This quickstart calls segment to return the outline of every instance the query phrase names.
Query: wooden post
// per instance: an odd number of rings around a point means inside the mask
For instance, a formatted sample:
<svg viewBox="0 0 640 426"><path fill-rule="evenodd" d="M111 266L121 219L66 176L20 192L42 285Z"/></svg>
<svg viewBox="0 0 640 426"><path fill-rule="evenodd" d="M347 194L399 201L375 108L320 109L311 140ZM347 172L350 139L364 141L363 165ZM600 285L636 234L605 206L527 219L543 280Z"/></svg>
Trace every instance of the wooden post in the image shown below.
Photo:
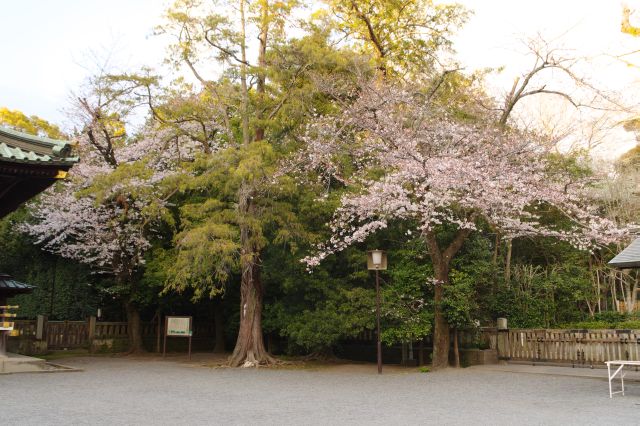
<svg viewBox="0 0 640 426"><path fill-rule="evenodd" d="M156 353L160 353L161 337L162 330L161 321L161 313L159 309L158 309L156 313L157 325L157 330L156 349Z"/></svg>
<svg viewBox="0 0 640 426"><path fill-rule="evenodd" d="M7 345L7 340L9 332L7 331L0 331L0 358L3 358L7 357L6 349Z"/></svg>
<svg viewBox="0 0 640 426"><path fill-rule="evenodd" d="M93 348L93 342L95 337L96 327L96 317L94 316L90 316L88 320L88 333L87 340L88 338L89 351L92 352Z"/></svg>
<svg viewBox="0 0 640 426"><path fill-rule="evenodd" d="M503 318L499 318L497 325L497 344L498 360L504 363L510 359L509 352L509 328L508 330L507 320Z"/></svg>
<svg viewBox="0 0 640 426"><path fill-rule="evenodd" d="M166 355L166 350L167 332L167 327L168 317L165 317L164 337L163 348L163 357L167 356Z"/></svg>
<svg viewBox="0 0 640 426"><path fill-rule="evenodd" d="M382 374L382 355L381 342L380 319L380 295L379 276L379 272L376 268L376 310L377 332L377 364L378 374Z"/></svg>
<svg viewBox="0 0 640 426"><path fill-rule="evenodd" d="M37 315L36 332L36 339L38 340L42 340L46 338L45 334L45 330L47 317L44 315Z"/></svg>

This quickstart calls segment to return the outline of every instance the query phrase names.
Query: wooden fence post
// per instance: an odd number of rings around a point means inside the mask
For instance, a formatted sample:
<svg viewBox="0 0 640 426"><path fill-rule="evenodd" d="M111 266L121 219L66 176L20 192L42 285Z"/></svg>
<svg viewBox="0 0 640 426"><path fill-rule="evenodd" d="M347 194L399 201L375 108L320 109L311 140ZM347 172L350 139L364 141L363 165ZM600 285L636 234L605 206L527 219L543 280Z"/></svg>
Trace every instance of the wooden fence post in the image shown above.
<svg viewBox="0 0 640 426"><path fill-rule="evenodd" d="M42 340L46 338L45 333L47 317L43 315L37 315L36 332L36 340Z"/></svg>
<svg viewBox="0 0 640 426"><path fill-rule="evenodd" d="M499 362L504 363L510 359L509 352L509 331L506 318L498 318L497 323L497 353Z"/></svg>
<svg viewBox="0 0 640 426"><path fill-rule="evenodd" d="M92 352L93 348L93 341L95 337L96 325L96 317L94 316L90 316L88 320L88 339L89 351Z"/></svg>

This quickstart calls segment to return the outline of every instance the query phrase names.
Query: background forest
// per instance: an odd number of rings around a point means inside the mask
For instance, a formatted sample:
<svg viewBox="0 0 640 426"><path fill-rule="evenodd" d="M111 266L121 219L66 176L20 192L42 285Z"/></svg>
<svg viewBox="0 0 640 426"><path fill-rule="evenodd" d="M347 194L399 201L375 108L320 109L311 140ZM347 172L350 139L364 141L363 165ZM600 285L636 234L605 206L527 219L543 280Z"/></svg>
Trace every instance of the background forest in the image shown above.
<svg viewBox="0 0 640 426"><path fill-rule="evenodd" d="M172 38L166 60L176 72L159 76L153 69L117 70L102 62L97 73L72 95L67 132L41 118L0 108L0 124L27 133L74 140L81 160L68 179L0 222L0 270L37 287L33 294L15 298L23 318L44 314L56 320L81 320L101 309L103 319L129 321L131 350L143 350L139 324L159 314L193 314L197 320L214 322L220 333L216 348L234 348L231 364L270 362L261 333L284 341L284 350L293 354L327 354L341 342L374 328L375 284L366 267L366 251L377 247L388 251L389 270L382 275L383 341L388 344L418 341L434 333L434 320L454 329L494 324L497 317L507 317L511 327L640 327L634 316L639 279L635 272L613 270L605 264L630 241L629 227L638 221L640 152L634 148L611 165L592 159L590 151L598 136L597 122L587 138L582 129L536 126L522 119L524 99L543 96L576 109L607 111L632 133L639 128L631 107L580 74L579 59L539 38L526 43L531 67L499 96L489 93L484 79L499 69L469 73L457 62L452 37L471 13L459 5L420 0L401 2L393 0L257 1L216 1L176 0L155 30ZM439 194L435 209L410 215L384 210L401 196L379 187L389 198L371 197L367 187L389 182L407 163L391 163L389 153L406 152L407 127L411 129L412 150L439 162L413 183L430 182L422 192ZM531 174L560 185L565 195L525 194L524 173L530 165ZM463 134L476 139L463 142L455 164L446 163L451 151L442 151L451 135ZM562 209L570 202L588 212L574 215L591 225L579 242L573 216ZM512 147L525 141L536 149L511 151L504 164L493 161L505 151L491 151L496 145ZM471 184L464 175L484 167L490 169ZM624 29L632 38L638 33L622 12ZM408 118L430 123L426 128L407 123ZM417 204L417 189L402 208ZM429 180L438 172L452 181ZM395 188L408 188L406 179Z"/></svg>

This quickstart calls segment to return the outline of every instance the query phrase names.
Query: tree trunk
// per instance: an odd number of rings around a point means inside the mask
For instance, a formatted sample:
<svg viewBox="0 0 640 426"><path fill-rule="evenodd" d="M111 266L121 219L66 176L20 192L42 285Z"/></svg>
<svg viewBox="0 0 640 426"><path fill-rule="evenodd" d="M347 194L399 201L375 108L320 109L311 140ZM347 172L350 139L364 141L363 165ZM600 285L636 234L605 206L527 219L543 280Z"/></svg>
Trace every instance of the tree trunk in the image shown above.
<svg viewBox="0 0 640 426"><path fill-rule="evenodd" d="M230 366L244 366L248 367L276 362L265 349L261 323L261 319L263 303L263 289L260 274L260 255L257 245L257 238L254 234L250 225L256 213L253 203L253 192L250 186L244 183L239 190L239 203L238 208L241 219L240 236L242 250L241 255L241 281L240 292L241 296L240 303L240 326L236 345L229 361Z"/></svg>
<svg viewBox="0 0 640 426"><path fill-rule="evenodd" d="M246 39L245 0L240 0L239 4L239 8L241 19L241 33L240 46L242 63L240 65L240 79L242 92L241 95L241 120L243 144L247 146L250 141L249 126L249 94L247 82L247 70Z"/></svg>
<svg viewBox="0 0 640 426"><path fill-rule="evenodd" d="M436 267L436 281L434 298L435 306L434 329L433 344L432 367L435 369L445 368L449 366L450 330L442 309L442 302L444 289L444 285L448 284L449 280L448 273L448 264L446 268Z"/></svg>
<svg viewBox="0 0 640 426"><path fill-rule="evenodd" d="M454 342L453 340L454 347L455 367L460 369L459 343L458 345L458 331L457 327L453 329L454 334L453 336Z"/></svg>
<svg viewBox="0 0 640 426"><path fill-rule="evenodd" d="M458 230L456 235L444 251L440 250L436 236L433 231L427 231L423 234L428 247L429 255L432 261L435 273L436 282L434 292L435 313L434 320L433 348L432 365L433 369L440 369L448 367L449 363L450 338L449 334L450 330L442 309L442 305L444 286L449 283L449 279L450 265L451 261L458 252L472 231L469 227ZM471 215L468 219L473 220L475 216Z"/></svg>
<svg viewBox="0 0 640 426"><path fill-rule="evenodd" d="M140 316L137 306L130 301L125 302L125 307L127 318L127 329L129 344L129 353L140 353L145 351L142 340L142 334Z"/></svg>
<svg viewBox="0 0 640 426"><path fill-rule="evenodd" d="M637 299L638 284L639 284L638 280L638 276L637 272L634 272L633 283L633 285L631 293L631 308L628 313L634 313Z"/></svg>
<svg viewBox="0 0 640 426"><path fill-rule="evenodd" d="M492 267L493 265L492 274L492 289L493 293L496 293L499 287L498 282L499 282L498 275L498 258L500 250L501 242L500 235L499 231L496 230L495 238L494 243L494 248L492 260Z"/></svg>
<svg viewBox="0 0 640 426"><path fill-rule="evenodd" d="M237 341L232 355L229 360L229 365L235 367L239 366L250 367L276 362L265 349L261 324L262 304L262 288L259 273L259 267L256 263L255 259L244 261L241 285L240 326Z"/></svg>
<svg viewBox="0 0 640 426"><path fill-rule="evenodd" d="M596 279L597 279L596 283L597 287L596 286L597 292L597 304L599 314L602 310L601 305L601 298L602 300L601 294L600 275L599 271L596 271Z"/></svg>
<svg viewBox="0 0 640 426"><path fill-rule="evenodd" d="M612 301L616 311L618 311L617 294L617 288L615 275L613 270L610 270L609 274L609 286L611 291L612 297Z"/></svg>
<svg viewBox="0 0 640 426"><path fill-rule="evenodd" d="M508 239L506 245L507 245L507 249L505 263L505 283L508 289L510 287L511 273L511 268L512 246L512 239Z"/></svg>
<svg viewBox="0 0 640 426"><path fill-rule="evenodd" d="M223 312L222 307L220 302L214 302L213 308L214 312L215 341L215 345L213 351L215 353L222 353L226 350L225 346L224 331L223 316Z"/></svg>
<svg viewBox="0 0 640 426"><path fill-rule="evenodd" d="M256 112L257 125L255 131L255 141L263 140L265 136L264 119L265 98L266 86L266 67L267 65L266 58L270 19L269 14L269 5L267 0L262 5L260 21L260 30L258 38L259 42L258 57L258 64L256 90L258 97L258 105Z"/></svg>

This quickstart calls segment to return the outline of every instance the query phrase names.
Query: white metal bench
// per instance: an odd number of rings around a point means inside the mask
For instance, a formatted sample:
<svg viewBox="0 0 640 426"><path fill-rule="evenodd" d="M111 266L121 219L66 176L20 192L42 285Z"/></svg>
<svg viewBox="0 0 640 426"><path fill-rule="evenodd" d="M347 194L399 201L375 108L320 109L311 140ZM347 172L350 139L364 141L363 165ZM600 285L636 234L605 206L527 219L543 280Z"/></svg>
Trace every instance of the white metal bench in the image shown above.
<svg viewBox="0 0 640 426"><path fill-rule="evenodd" d="M610 398L612 398L613 394L622 393L624 396L624 378L625 374L623 370L625 366L640 366L640 361L618 360L613 360L609 361L606 361L608 372L609 390ZM612 381L620 372L621 386L621 391L612 392ZM611 369L612 366L619 366L612 374Z"/></svg>

